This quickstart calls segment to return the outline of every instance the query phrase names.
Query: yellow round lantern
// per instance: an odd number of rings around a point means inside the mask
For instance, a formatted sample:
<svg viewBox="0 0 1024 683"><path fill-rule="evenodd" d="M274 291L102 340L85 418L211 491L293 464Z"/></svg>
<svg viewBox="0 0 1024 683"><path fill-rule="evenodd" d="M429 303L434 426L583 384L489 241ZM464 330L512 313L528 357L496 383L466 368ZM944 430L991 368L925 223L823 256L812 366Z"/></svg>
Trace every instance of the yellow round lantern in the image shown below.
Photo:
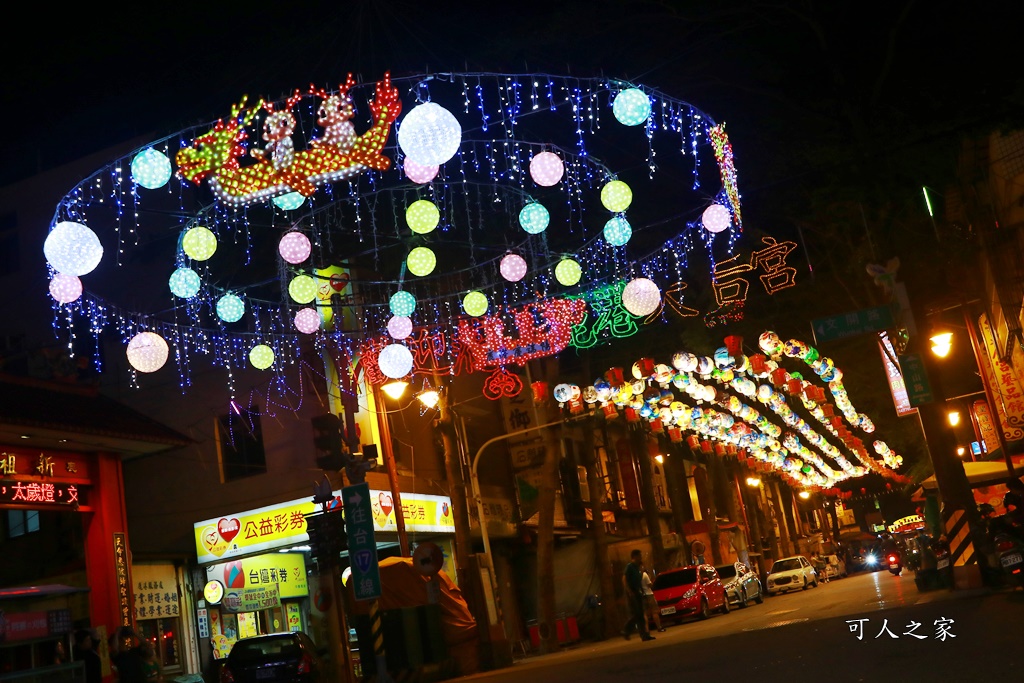
<svg viewBox="0 0 1024 683"><path fill-rule="evenodd" d="M317 290L317 284L315 279L308 275L303 274L297 276L290 281L288 288L289 294L294 301L300 304L307 304L311 302L316 298Z"/></svg>
<svg viewBox="0 0 1024 683"><path fill-rule="evenodd" d="M412 231L418 234L426 234L434 230L438 225L440 218L440 213L438 207L428 200L418 200L409 205L406 211L406 221Z"/></svg>
<svg viewBox="0 0 1024 683"><path fill-rule="evenodd" d="M478 317L484 315L487 311L489 306L489 302L486 296L482 292L474 291L466 295L463 300L463 308L467 315Z"/></svg>
<svg viewBox="0 0 1024 683"><path fill-rule="evenodd" d="M430 248L424 247L417 247L409 252L407 259L407 268L413 275L420 276L425 276L431 273L434 269L436 265L436 257L434 253Z"/></svg>
<svg viewBox="0 0 1024 683"><path fill-rule="evenodd" d="M569 258L563 258L557 265L555 269L555 276L557 281L564 286L572 286L578 283L581 279L582 271L578 262Z"/></svg>
<svg viewBox="0 0 1024 683"><path fill-rule="evenodd" d="M275 355L271 347L265 344L259 344L251 349L249 355L250 363L256 368L262 370L267 369L273 365L275 359Z"/></svg>
<svg viewBox="0 0 1024 683"><path fill-rule="evenodd" d="M199 226L189 229L182 238L182 249L184 253L194 260L201 261L207 260L215 253L217 246L217 241L216 237L212 231L205 227Z"/></svg>
<svg viewBox="0 0 1024 683"><path fill-rule="evenodd" d="M610 212L619 213L625 211L630 205L632 201L632 192L629 186L624 182L617 180L613 180L605 185L601 191L601 202Z"/></svg>

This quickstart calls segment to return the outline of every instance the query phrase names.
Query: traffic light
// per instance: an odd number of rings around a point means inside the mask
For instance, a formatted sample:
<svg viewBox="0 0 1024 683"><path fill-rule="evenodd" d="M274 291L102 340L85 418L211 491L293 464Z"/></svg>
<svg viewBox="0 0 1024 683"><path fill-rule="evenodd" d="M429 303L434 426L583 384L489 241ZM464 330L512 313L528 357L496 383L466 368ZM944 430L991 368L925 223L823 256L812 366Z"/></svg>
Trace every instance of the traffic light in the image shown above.
<svg viewBox="0 0 1024 683"><path fill-rule="evenodd" d="M323 512L318 512L310 514L305 517L311 553L321 567L326 567L338 562L340 553L348 549L346 532L343 515L343 509L339 507Z"/></svg>
<svg viewBox="0 0 1024 683"><path fill-rule="evenodd" d="M344 449L341 431L341 422L338 416L332 413L327 413L310 418L313 430L317 466L324 470L333 471L339 470L345 465Z"/></svg>

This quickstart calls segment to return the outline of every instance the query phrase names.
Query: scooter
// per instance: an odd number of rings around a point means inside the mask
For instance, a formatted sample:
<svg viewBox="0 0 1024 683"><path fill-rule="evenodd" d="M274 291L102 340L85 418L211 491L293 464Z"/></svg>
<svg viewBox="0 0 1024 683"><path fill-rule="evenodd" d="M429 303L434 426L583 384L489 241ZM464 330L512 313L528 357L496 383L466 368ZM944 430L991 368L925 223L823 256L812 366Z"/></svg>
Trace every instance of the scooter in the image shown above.
<svg viewBox="0 0 1024 683"><path fill-rule="evenodd" d="M996 551L999 555L999 561L1004 571L1024 588L1024 546L1022 546L1021 540L1011 533L1002 532L996 534L993 539Z"/></svg>
<svg viewBox="0 0 1024 683"><path fill-rule="evenodd" d="M902 573L902 564L899 553L895 551L890 551L886 557L889 570L893 575L898 576Z"/></svg>

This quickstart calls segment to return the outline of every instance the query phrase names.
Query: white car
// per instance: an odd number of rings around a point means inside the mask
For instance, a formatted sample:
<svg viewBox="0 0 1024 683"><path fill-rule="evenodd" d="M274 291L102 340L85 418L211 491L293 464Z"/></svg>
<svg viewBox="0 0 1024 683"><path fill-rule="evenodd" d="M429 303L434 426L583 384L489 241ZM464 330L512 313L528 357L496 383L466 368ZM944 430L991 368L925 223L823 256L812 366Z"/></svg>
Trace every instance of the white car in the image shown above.
<svg viewBox="0 0 1024 683"><path fill-rule="evenodd" d="M805 590L810 586L818 586L818 577L810 562L803 556L793 556L776 560L768 573L766 593L770 596L783 592L800 589Z"/></svg>

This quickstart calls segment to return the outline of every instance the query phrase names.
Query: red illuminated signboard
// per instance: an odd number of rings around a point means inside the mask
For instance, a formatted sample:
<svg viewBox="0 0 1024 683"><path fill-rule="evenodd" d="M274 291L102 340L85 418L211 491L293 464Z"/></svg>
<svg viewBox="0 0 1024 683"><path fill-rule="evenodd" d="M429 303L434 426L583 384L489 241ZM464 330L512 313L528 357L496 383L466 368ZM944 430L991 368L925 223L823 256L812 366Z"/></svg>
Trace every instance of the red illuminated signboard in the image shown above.
<svg viewBox="0 0 1024 683"><path fill-rule="evenodd" d="M79 497L80 488L74 484L42 482L27 482L8 480L0 480L0 503L25 505L48 506L73 505L80 502Z"/></svg>

